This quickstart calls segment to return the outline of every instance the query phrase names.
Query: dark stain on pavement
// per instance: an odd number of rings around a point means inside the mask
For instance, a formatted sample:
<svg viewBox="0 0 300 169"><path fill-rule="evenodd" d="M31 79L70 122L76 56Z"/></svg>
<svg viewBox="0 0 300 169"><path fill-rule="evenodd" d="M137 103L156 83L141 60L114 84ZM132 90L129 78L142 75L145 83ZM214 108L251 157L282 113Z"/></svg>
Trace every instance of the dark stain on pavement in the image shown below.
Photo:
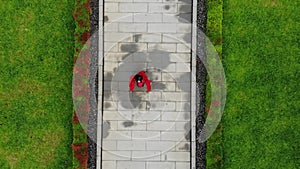
<svg viewBox="0 0 300 169"><path fill-rule="evenodd" d="M113 77L113 74L110 72L106 72L104 75L104 80L107 81L111 81Z"/></svg>
<svg viewBox="0 0 300 169"><path fill-rule="evenodd" d="M155 89L162 90L166 89L166 85L162 83L156 81L152 83L152 88Z"/></svg>
<svg viewBox="0 0 300 169"><path fill-rule="evenodd" d="M179 22L186 23L191 23L192 21L192 19L191 14L190 14L181 13L177 15L178 17Z"/></svg>
<svg viewBox="0 0 300 169"><path fill-rule="evenodd" d="M166 5L165 4L164 9L169 10L170 9L170 5Z"/></svg>
<svg viewBox="0 0 300 169"><path fill-rule="evenodd" d="M189 103L185 103L184 106L184 111L189 112L190 110L190 104Z"/></svg>
<svg viewBox="0 0 300 169"><path fill-rule="evenodd" d="M190 122L186 122L188 123L185 123L184 128L186 132L189 132L191 128L190 126Z"/></svg>
<svg viewBox="0 0 300 169"><path fill-rule="evenodd" d="M110 72L105 72L104 75L104 81L106 81L111 82L113 77L113 74ZM106 90L108 91L104 91L104 95L105 99L109 99L107 98L111 97L111 90ZM105 86L105 88L111 89L111 86Z"/></svg>
<svg viewBox="0 0 300 169"><path fill-rule="evenodd" d="M188 141L190 141L191 135L191 131L189 130L185 135L185 139Z"/></svg>
<svg viewBox="0 0 300 169"><path fill-rule="evenodd" d="M179 14L177 14L178 18L178 21L184 23L191 23L192 21L192 15L191 10L192 12L192 6L190 5L180 5L179 10Z"/></svg>
<svg viewBox="0 0 300 169"><path fill-rule="evenodd" d="M122 123L124 127L130 127L134 125L134 122L132 121L126 121Z"/></svg>
<svg viewBox="0 0 300 169"><path fill-rule="evenodd" d="M133 38L136 43L139 42L140 38L141 40L142 34L136 34L132 36L134 37Z"/></svg>
<svg viewBox="0 0 300 169"><path fill-rule="evenodd" d="M178 2L183 2L184 3L191 4L192 1L190 0L178 0Z"/></svg>
<svg viewBox="0 0 300 169"><path fill-rule="evenodd" d="M106 108L110 108L112 106L111 103L107 102L104 104L105 109Z"/></svg>
<svg viewBox="0 0 300 169"><path fill-rule="evenodd" d="M184 33L183 39L185 42L190 43L191 43L192 39L192 34L190 33L186 33L185 35Z"/></svg>
<svg viewBox="0 0 300 169"><path fill-rule="evenodd" d="M190 72L187 72L183 74L178 78L176 79L178 83L182 83L191 82L191 76L190 78L191 74ZM181 85L180 86L179 85L180 89L186 92L189 92L190 91L190 87L189 86Z"/></svg>
<svg viewBox="0 0 300 169"><path fill-rule="evenodd" d="M104 22L107 22L109 20L108 16L104 16Z"/></svg>
<svg viewBox="0 0 300 169"><path fill-rule="evenodd" d="M104 121L103 124L103 130L102 128L103 134L103 138L106 138L109 134L108 130L109 131L110 128L111 130L110 122L108 121Z"/></svg>
<svg viewBox="0 0 300 169"><path fill-rule="evenodd" d="M180 5L179 10L180 13L191 13L192 11L192 6L188 4L186 5Z"/></svg>
<svg viewBox="0 0 300 169"><path fill-rule="evenodd" d="M122 44L120 48L122 52L124 52L133 53L138 51L138 46L136 44L132 43L133 44Z"/></svg>
<svg viewBox="0 0 300 169"><path fill-rule="evenodd" d="M191 119L190 118L190 113L188 112L187 111L184 115L184 119L187 120Z"/></svg>
<svg viewBox="0 0 300 169"><path fill-rule="evenodd" d="M140 105L138 106L140 110L144 107L143 106L142 104L138 104Z"/></svg>
<svg viewBox="0 0 300 169"><path fill-rule="evenodd" d="M187 142L185 145L184 143L184 146L179 148L179 150L184 150L189 151L190 150L190 146Z"/></svg>

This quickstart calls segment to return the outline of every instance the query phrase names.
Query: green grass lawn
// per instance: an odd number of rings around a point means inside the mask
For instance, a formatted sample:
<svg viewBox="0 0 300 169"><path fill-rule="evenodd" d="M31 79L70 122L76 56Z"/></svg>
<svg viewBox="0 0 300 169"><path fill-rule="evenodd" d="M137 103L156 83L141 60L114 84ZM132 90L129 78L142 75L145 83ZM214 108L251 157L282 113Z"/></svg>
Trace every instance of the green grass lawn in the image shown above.
<svg viewBox="0 0 300 169"><path fill-rule="evenodd" d="M299 1L291 0L225 0L224 4L223 35L224 39L223 44L223 61L227 78L227 101L224 114L222 118L224 155L224 168L261 169L273 168L280 169L293 169L300 168L299 141L300 135L299 131L300 125L299 73L300 67L299 28Z"/></svg>
<svg viewBox="0 0 300 169"><path fill-rule="evenodd" d="M71 90L73 58L74 50L74 40L73 36L74 28L74 22L72 15L74 8L74 1L70 0L58 1L53 0L47 1L29 0L31 1L11 0L0 0L0 30L1 34L0 39L0 148L0 169L10 168L19 169L42 168L71 168L72 164L72 151L71 147L72 141L72 111L73 111Z"/></svg>
<svg viewBox="0 0 300 169"><path fill-rule="evenodd" d="M223 0L207 0L207 11L208 9L207 18L207 28L206 35L214 46L219 55L220 59L221 58L222 52L222 20L223 10L222 8ZM207 163L206 166L208 169L215 168L221 168L222 166L222 139L221 122L219 125L212 135L207 141L206 159ZM207 84L207 96L206 100L207 102L206 106L210 106L211 102L211 85L209 81Z"/></svg>

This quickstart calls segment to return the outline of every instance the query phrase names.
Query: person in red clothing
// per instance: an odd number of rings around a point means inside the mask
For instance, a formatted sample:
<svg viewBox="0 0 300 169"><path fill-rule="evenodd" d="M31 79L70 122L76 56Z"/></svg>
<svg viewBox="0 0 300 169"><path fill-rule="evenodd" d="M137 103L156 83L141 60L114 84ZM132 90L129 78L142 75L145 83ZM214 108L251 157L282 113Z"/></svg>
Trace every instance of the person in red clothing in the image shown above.
<svg viewBox="0 0 300 169"><path fill-rule="evenodd" d="M135 87L135 85L136 83L139 88L143 87L145 83L147 87L147 92L151 91L151 84L152 80L149 80L147 75L146 75L145 71L141 71L139 72L135 75L130 77L129 85L130 91L133 91Z"/></svg>

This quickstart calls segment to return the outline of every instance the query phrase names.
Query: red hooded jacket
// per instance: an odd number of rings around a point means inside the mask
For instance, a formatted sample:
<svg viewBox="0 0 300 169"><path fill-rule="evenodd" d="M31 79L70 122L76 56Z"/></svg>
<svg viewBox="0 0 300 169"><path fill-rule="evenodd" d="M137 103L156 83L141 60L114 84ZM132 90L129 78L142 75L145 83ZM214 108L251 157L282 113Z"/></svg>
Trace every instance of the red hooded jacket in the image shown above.
<svg viewBox="0 0 300 169"><path fill-rule="evenodd" d="M146 84L147 86L147 92L151 91L151 84L152 80L149 80L145 72L143 71L138 72L136 75L138 75L142 76L143 80L142 81L142 85ZM133 75L130 77L129 84L130 91L133 91L134 90L136 81L134 77L136 76L134 75Z"/></svg>

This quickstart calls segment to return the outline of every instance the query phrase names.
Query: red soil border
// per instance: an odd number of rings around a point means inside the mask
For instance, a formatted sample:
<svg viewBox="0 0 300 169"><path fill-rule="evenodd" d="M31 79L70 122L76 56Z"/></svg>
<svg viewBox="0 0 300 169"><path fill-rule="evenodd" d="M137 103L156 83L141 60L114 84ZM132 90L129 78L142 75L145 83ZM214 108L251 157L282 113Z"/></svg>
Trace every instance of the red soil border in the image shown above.
<svg viewBox="0 0 300 169"><path fill-rule="evenodd" d="M89 84L87 84L83 81L89 76L90 72L89 67L90 63L90 59L89 44L86 43L90 37L90 28L91 30L90 21L90 12L91 14L90 1L88 0L75 0L75 10L73 14L76 26L74 35L75 41L75 45L74 64L79 61L81 65L85 65L85 69L81 66L74 66L74 75L73 92L73 99L77 97L82 97L86 99L82 102L82 106L76 109L73 114L73 123L72 121L73 129L73 141L72 145L73 155L73 168L82 169L87 169L88 164L88 146L87 135L80 123L78 118L78 114L80 114L80 120L85 121L82 123L87 124L88 118L81 119L84 117L88 117L88 113L90 110L88 90L89 90ZM88 49L82 49L84 45L87 45ZM82 117L82 112L84 114Z"/></svg>

